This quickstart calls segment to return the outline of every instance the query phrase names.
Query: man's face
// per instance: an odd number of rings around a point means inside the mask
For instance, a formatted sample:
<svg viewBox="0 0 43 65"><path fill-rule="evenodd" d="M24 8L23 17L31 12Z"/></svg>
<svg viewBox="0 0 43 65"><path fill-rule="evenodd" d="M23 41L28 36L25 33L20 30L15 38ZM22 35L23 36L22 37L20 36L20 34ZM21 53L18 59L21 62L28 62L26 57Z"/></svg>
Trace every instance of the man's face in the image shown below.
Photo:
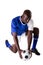
<svg viewBox="0 0 43 65"><path fill-rule="evenodd" d="M25 14L23 14L21 19L23 23L24 21L25 24L29 22L29 19L27 15Z"/></svg>

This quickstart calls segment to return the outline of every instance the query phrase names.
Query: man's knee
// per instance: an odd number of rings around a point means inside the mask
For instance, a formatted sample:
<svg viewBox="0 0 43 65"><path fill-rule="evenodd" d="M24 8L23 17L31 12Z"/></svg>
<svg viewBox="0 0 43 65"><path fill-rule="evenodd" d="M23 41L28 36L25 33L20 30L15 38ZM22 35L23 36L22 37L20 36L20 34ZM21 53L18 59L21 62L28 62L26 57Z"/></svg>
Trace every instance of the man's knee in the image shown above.
<svg viewBox="0 0 43 65"><path fill-rule="evenodd" d="M15 54L17 51L16 44L14 44L12 45L13 51Z"/></svg>
<svg viewBox="0 0 43 65"><path fill-rule="evenodd" d="M39 28L35 27L34 28L33 30L34 36L39 36Z"/></svg>

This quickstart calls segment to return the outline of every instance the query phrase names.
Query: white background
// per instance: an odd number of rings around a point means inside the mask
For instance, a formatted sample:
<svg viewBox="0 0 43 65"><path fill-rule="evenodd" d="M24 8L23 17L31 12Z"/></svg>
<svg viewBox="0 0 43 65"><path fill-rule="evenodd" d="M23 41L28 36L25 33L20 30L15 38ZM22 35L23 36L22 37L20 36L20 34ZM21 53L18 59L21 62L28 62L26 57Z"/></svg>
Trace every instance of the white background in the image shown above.
<svg viewBox="0 0 43 65"><path fill-rule="evenodd" d="M34 65L39 64L37 65L41 64L40 65L43 63L43 0L0 0L0 65L29 65L27 64L32 65ZM37 49L40 51L41 55L40 56L36 56L34 53L31 59L27 61L24 61L20 59L18 53L15 54L11 52L8 48L7 49L5 45L5 41L7 38L12 45L13 43L13 39L11 35L11 26L10 28L12 18L16 17L17 16L22 15L22 14L25 9L30 9L32 12L32 17L34 21L34 26L37 26L40 30L39 41L38 39ZM24 40L23 44L25 42L26 43Z"/></svg>

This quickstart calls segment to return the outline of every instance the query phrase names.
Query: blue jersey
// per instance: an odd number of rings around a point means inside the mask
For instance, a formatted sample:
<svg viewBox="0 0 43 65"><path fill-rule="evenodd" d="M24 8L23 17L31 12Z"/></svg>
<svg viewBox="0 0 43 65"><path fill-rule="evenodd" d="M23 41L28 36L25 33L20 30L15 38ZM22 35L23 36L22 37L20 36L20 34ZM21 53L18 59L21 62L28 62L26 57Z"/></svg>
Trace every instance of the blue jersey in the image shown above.
<svg viewBox="0 0 43 65"><path fill-rule="evenodd" d="M23 25L20 20L20 16L13 18L11 24L11 33L16 32L19 37L21 35L28 30L28 28L27 24Z"/></svg>

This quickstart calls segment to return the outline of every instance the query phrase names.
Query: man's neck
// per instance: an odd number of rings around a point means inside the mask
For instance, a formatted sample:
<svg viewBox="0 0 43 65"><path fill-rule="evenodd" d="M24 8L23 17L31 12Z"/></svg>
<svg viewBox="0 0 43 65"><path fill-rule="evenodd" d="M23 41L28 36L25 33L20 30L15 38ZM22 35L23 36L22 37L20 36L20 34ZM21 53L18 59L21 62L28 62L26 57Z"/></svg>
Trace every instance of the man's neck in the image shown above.
<svg viewBox="0 0 43 65"><path fill-rule="evenodd" d="M22 17L21 15L20 20L23 25L24 25L26 24L22 21Z"/></svg>

